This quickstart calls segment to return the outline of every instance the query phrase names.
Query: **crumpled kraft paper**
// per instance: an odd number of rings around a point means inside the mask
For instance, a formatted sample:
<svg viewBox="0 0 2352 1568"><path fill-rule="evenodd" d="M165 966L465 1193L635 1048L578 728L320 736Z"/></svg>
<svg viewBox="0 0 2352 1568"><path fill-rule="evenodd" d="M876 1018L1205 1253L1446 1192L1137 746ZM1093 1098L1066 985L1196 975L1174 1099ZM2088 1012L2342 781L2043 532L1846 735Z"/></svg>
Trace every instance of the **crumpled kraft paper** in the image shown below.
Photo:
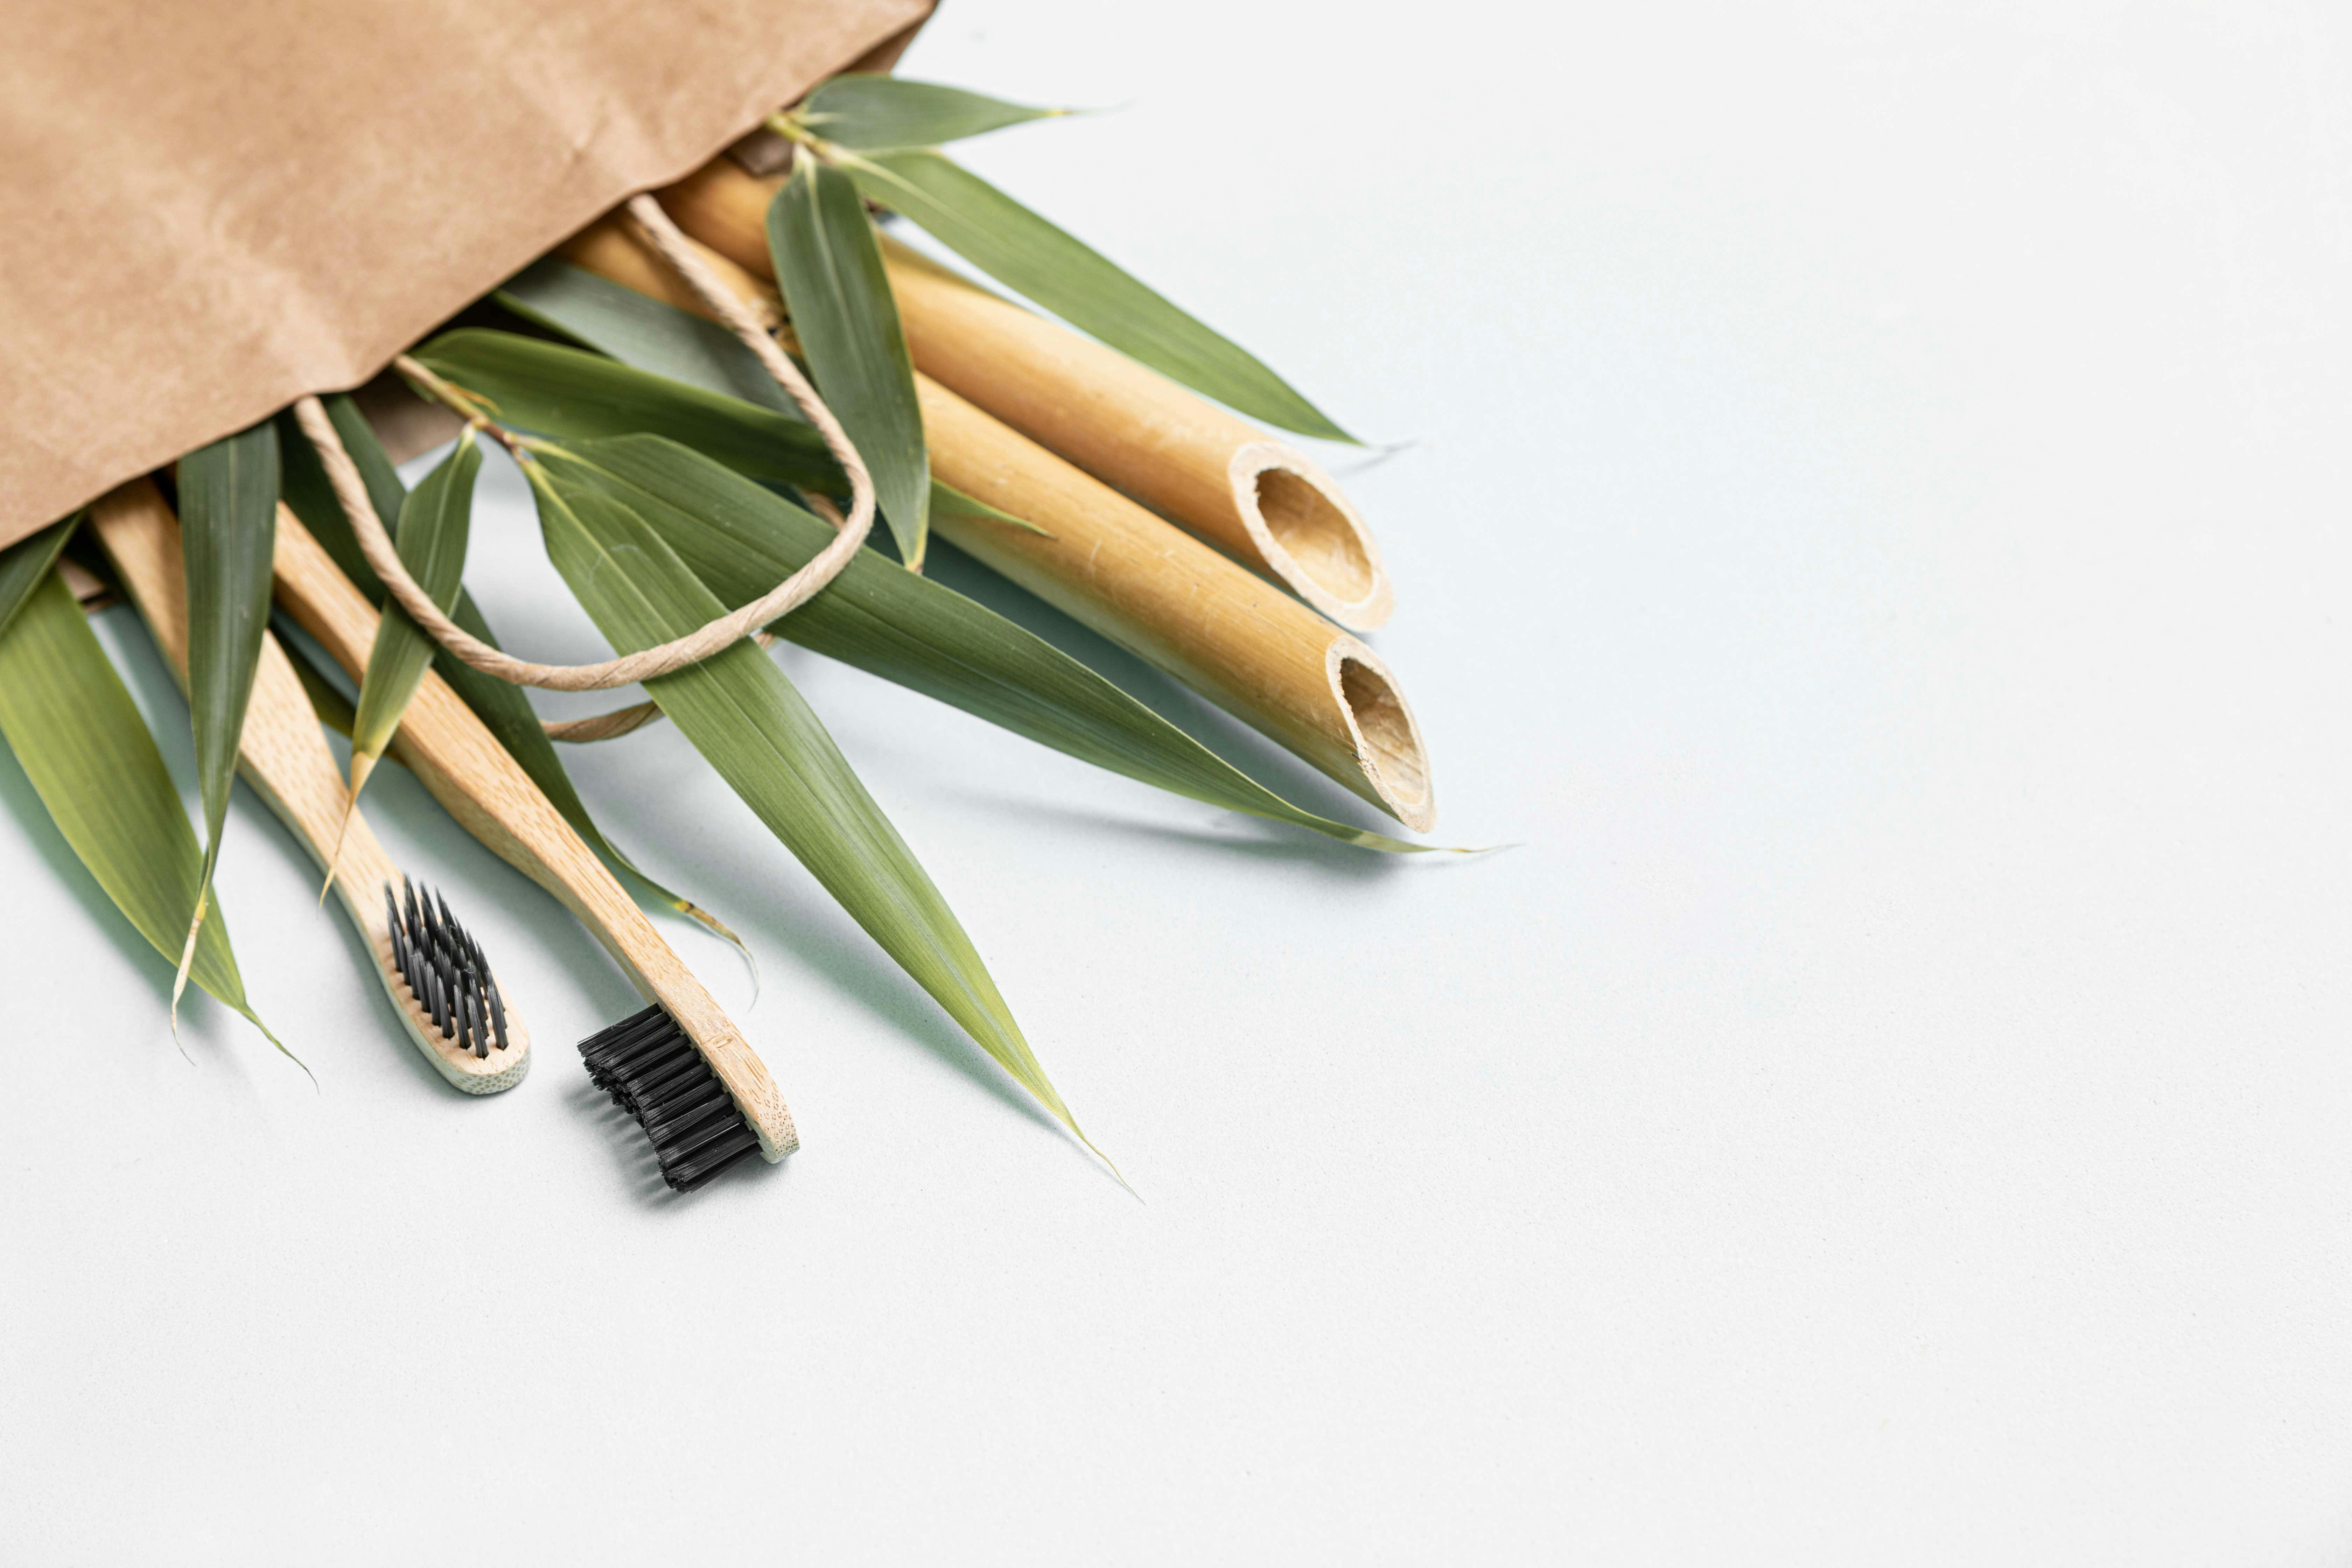
<svg viewBox="0 0 2352 1568"><path fill-rule="evenodd" d="M0 6L0 545L19 538L128 479L267 416L303 394L357 385L430 328L625 197L681 177L813 84L922 21L932 0L9 0Z"/></svg>

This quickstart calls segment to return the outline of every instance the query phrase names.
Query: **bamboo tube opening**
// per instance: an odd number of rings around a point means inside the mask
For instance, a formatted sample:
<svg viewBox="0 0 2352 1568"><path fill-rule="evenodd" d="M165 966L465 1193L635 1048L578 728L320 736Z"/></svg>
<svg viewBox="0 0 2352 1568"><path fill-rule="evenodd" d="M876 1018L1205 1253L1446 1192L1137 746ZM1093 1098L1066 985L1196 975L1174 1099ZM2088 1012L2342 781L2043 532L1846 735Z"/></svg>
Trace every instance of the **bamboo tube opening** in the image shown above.
<svg viewBox="0 0 2352 1568"><path fill-rule="evenodd" d="M1376 580L1376 569L1365 547L1363 531L1312 478L1279 465L1261 467L1247 485L1235 485L1276 547L1340 605L1356 605L1369 597ZM1237 468L1255 457L1254 450L1245 448L1236 458Z"/></svg>
<svg viewBox="0 0 2352 1568"><path fill-rule="evenodd" d="M887 236L881 248L915 368L1014 430L1285 586L1328 618L1360 633L1384 625L1393 609L1393 589L1363 518L1312 459L1119 353L1045 320ZM763 217L780 180L756 177L723 155L660 196L680 227L754 276L772 276ZM574 245L573 260L635 287L645 261L593 256ZM672 299L657 280L645 291Z"/></svg>
<svg viewBox="0 0 2352 1568"><path fill-rule="evenodd" d="M950 511L934 513L932 528L988 566L1217 702L1416 831L1432 831L1436 821L1431 768L1423 739L1396 680L1370 648L1327 618L1242 563L1294 560L1274 530L1278 519L1302 553L1358 570L1360 606L1386 616L1391 595L1376 553L1353 514L1310 458L1232 422L1248 437L1188 470L1223 500L1229 527L1211 533L1223 553L974 405L919 367L915 379L934 477L1036 525L1036 533ZM589 269L648 293L631 235L592 232L570 254ZM720 255L749 249L751 235L713 226L705 237ZM729 280L739 291L755 286L740 269Z"/></svg>
<svg viewBox="0 0 2352 1568"><path fill-rule="evenodd" d="M1349 637L1334 644L1330 655L1334 689L1374 786L1402 821L1420 831L1427 831L1435 823L1428 757L1417 723L1394 679L1369 648Z"/></svg>

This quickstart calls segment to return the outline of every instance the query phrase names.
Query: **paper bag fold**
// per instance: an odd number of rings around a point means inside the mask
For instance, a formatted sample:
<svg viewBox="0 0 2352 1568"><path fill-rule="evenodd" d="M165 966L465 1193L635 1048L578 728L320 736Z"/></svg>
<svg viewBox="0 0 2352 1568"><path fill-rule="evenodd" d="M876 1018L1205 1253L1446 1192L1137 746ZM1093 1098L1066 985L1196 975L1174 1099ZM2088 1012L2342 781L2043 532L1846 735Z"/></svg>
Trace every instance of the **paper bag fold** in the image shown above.
<svg viewBox="0 0 2352 1568"><path fill-rule="evenodd" d="M267 416L303 394L357 385L422 333L631 194L678 179L817 80L920 24L929 0L18 0L0 8L0 545L15 541L127 479Z"/></svg>

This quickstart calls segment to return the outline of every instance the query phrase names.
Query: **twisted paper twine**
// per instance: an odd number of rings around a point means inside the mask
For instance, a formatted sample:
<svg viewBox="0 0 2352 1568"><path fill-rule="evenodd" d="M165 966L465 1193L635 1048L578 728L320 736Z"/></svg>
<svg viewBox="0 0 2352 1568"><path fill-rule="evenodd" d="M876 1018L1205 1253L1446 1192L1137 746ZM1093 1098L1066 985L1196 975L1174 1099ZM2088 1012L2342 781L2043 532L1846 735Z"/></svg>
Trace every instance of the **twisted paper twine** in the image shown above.
<svg viewBox="0 0 2352 1568"><path fill-rule="evenodd" d="M648 195L632 196L625 209L637 232L752 353L805 415L849 479L852 506L831 544L764 596L677 639L601 663L560 667L520 659L471 636L449 618L407 572L374 509L361 475L317 397L306 395L294 405L297 421L316 449L365 558L403 609L441 646L469 667L510 683L566 691L606 689L670 674L723 650L806 602L829 583L861 549L873 522L877 502L869 472L838 422L805 378ZM587 742L626 732L658 716L651 703L545 727L554 738ZM432 385L439 380L404 353L394 367Z"/></svg>

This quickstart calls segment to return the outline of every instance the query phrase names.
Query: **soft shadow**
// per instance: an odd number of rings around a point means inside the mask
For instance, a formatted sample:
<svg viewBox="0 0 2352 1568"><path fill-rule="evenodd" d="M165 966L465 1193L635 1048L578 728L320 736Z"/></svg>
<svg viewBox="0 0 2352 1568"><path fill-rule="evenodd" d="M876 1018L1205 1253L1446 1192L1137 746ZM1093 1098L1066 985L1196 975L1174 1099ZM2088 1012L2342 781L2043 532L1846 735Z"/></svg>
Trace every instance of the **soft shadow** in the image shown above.
<svg viewBox="0 0 2352 1568"><path fill-rule="evenodd" d="M1403 452L1415 449L1421 445L1420 439L1416 437L1381 445L1375 448L1370 455L1352 463L1331 469L1334 478L1351 478L1380 467Z"/></svg>
<svg viewBox="0 0 2352 1568"><path fill-rule="evenodd" d="M420 885L453 889L450 901L457 919L478 935L486 926L527 929L551 950L551 957L579 984L596 1014L615 1021L641 1009L645 1003L595 939L552 897L473 837L405 768L385 767L373 775L362 808L374 823L398 822L407 847L387 846L387 853L409 853L425 863L445 868L446 881L414 864L401 868ZM531 1020L528 998L509 997L528 1026ZM328 736L340 760L347 749L341 737ZM495 972L499 959L494 949L487 954ZM534 1051L543 1047L534 1028Z"/></svg>
<svg viewBox="0 0 2352 1568"><path fill-rule="evenodd" d="M484 927L478 911L489 908L515 925L545 929L551 912L572 932L585 963L565 963L566 970L598 972L605 984L595 989L596 1004L617 1018L643 1005L597 946L545 893L483 847L443 809L404 766L386 766L374 774L361 806L362 817L377 825L394 820L447 875L436 879L416 866L403 867L420 884L447 890L456 917L478 935ZM379 977L372 948L336 900L331 916L369 1008L412 1079L437 1097L477 1100L450 1084L412 1043ZM260 826L252 837L269 844L294 871L296 882L315 888L323 869L302 840L240 777L232 790L231 816ZM117 663L144 713L186 713L184 700L141 623L139 637L127 638ZM165 762L176 783L193 773L191 739L158 734ZM139 949L153 952L82 870L82 879ZM339 767L348 766L348 742L330 731L326 737ZM43 811L40 816L59 850L80 869ZM150 982L168 1002L169 971ZM526 1000L517 1010L526 1026L531 1022ZM247 977L267 988L271 977L262 973Z"/></svg>
<svg viewBox="0 0 2352 1568"><path fill-rule="evenodd" d="M127 960L127 968L152 994L161 1026L168 1029L173 968L125 916L63 837L11 749L0 742L0 795L48 871L82 908L92 924ZM113 661L153 729L152 714L186 712L146 637L143 626ZM251 1030L251 1024L192 983L181 999L180 1054L194 1061L189 1047L201 1037L188 1026L193 1020L216 1016L233 1021L235 1029ZM207 1063L230 1069L240 1087L250 1088L243 1059L222 1040L206 1058ZM171 740L158 736L167 772L179 784ZM179 749L193 752L191 738Z"/></svg>
<svg viewBox="0 0 2352 1568"><path fill-rule="evenodd" d="M790 1160L772 1164L757 1153L748 1154L702 1187L691 1192L676 1192L664 1180L651 1142L636 1121L606 1093L583 1078L574 1081L564 1096L568 1109L612 1150L618 1188L624 1197L643 1209L660 1211L690 1204L718 1186L744 1180L782 1181Z"/></svg>
<svg viewBox="0 0 2352 1568"><path fill-rule="evenodd" d="M614 832L625 834L630 857L665 885L692 888L691 896L746 938L762 935L802 960L803 968L1008 1104L1058 1128L1058 1124L845 914L838 916L849 952L831 952L809 936L814 910L794 907L758 875L756 856L708 866L665 834L661 813L606 811L599 818ZM470 908L488 905L519 923L542 923L556 911L592 960L565 967L583 976L603 1014L614 1021L638 1010L644 1003L578 922L551 907L547 894L474 840L404 769L384 768L369 785L366 811L375 820L395 819L442 864L463 868L467 906L454 911L471 927ZM667 910L655 912L666 941L688 929L713 945L733 949L717 935ZM564 759L577 779L593 772L592 749L577 749ZM745 825L789 858L789 851L755 822ZM340 761L347 753L347 742L329 736ZM418 1068L440 1081L428 1064L419 1060ZM821 913L838 913L828 898ZM682 879L667 868L689 867Z"/></svg>
<svg viewBox="0 0 2352 1568"><path fill-rule="evenodd" d="M1405 856L1353 846L1259 818L1231 813L1231 820L1254 837L1189 827L996 793L960 792L960 798L980 810L1009 816L1050 818L1072 831L1151 840L1238 858L1304 865L1318 873L1358 883L1398 873L1407 862L1462 859L1461 856L1444 853Z"/></svg>
<svg viewBox="0 0 2352 1568"><path fill-rule="evenodd" d="M642 1207L662 1207L681 1195L672 1191L661 1178L657 1158L642 1129L610 1096L584 1078L572 1079L562 1095L569 1111L612 1152L622 1194Z"/></svg>
<svg viewBox="0 0 2352 1568"><path fill-rule="evenodd" d="M416 1047L383 983L372 947L335 896L330 895L333 924L354 969L354 981L368 999L367 1009L378 1020L381 1037L391 1043L409 1079L436 1096L468 1102L491 1098L467 1094L449 1082ZM290 865L306 879L323 876L323 868L294 832L247 791L240 791L231 810L266 819L271 831L264 833ZM453 913L477 933L468 915L453 900ZM536 1057L540 1043L534 1038L531 1050ZM368 799L373 802L376 789L371 788ZM528 1027L530 1020L525 1015L520 1021Z"/></svg>

